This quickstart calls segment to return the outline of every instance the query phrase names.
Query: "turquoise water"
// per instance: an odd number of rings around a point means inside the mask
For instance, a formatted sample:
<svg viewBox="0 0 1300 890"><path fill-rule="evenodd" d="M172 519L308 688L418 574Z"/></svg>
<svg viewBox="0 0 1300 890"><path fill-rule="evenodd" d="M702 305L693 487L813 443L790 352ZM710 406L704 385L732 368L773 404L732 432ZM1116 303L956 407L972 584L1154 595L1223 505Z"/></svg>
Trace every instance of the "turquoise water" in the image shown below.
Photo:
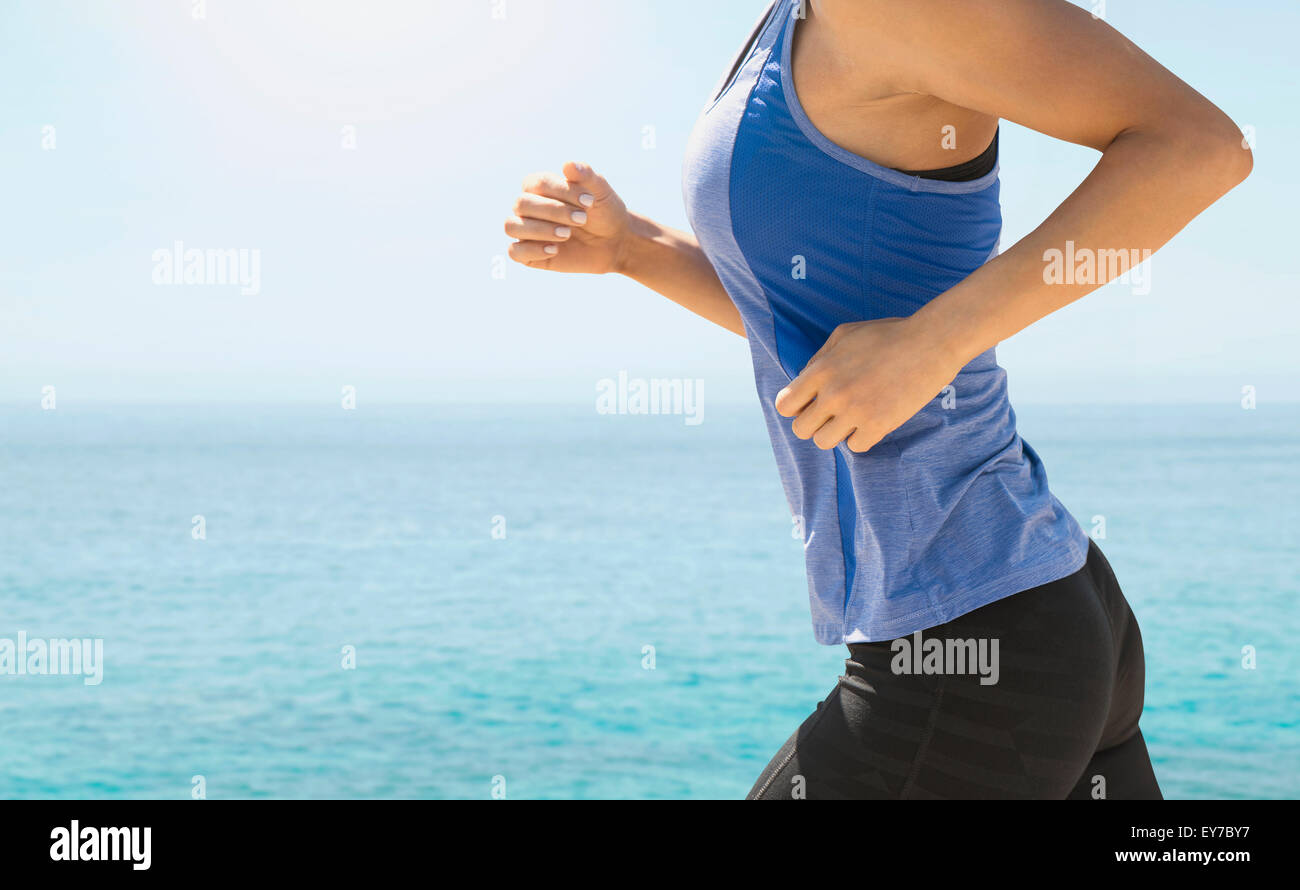
<svg viewBox="0 0 1300 890"><path fill-rule="evenodd" d="M203 775L209 797L489 797L499 775L508 797L742 797L770 755L833 685L845 653L812 642L801 559L757 406L709 406L699 427L672 416L598 416L590 407L448 406L358 408L80 406L61 403L58 410L0 407L0 638L102 637L105 665L98 687L69 676L0 676L0 797L189 797L192 776ZM1244 409L1227 407L1024 407L1021 430L1045 459L1055 491L1088 528L1105 516L1104 547L1142 624L1149 665L1144 731L1167 797L1300 797L1300 616L1296 610L1300 405ZM1243 646L1255 647L1257 669L1241 668ZM193 516L205 517L206 540L191 537ZM356 669L342 668L344 646L355 646ZM642 667L645 646L654 646L654 670Z"/></svg>

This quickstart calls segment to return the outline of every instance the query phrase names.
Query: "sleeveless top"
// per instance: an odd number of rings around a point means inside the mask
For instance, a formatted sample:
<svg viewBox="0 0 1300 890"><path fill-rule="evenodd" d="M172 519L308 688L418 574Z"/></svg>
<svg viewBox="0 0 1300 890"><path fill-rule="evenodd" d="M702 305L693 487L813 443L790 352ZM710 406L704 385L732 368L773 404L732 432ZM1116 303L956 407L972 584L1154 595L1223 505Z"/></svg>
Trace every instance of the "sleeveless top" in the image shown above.
<svg viewBox="0 0 1300 890"><path fill-rule="evenodd" d="M879 165L833 143L811 123L799 103L791 78L791 46L801 0L775 0L695 123L684 158L683 193L689 220L698 240L744 320L760 399L786 495L804 544L814 634L821 644L886 640L935 626L1000 598L1065 577L1084 566L1088 535L1050 492L1039 456L1018 436L1002 370L992 348L964 366L952 384L869 451L855 454L842 444L827 452L797 437L772 403L839 324L907 315L959 282L997 253L1001 226L998 169L969 182L925 179Z"/></svg>

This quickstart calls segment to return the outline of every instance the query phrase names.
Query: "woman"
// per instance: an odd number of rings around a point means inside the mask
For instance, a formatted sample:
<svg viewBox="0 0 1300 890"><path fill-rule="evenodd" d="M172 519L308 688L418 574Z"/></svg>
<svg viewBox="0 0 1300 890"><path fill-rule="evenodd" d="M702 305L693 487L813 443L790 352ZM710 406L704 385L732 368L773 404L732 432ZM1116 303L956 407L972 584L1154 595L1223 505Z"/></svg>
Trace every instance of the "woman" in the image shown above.
<svg viewBox="0 0 1300 890"><path fill-rule="evenodd" d="M774 0L695 124L684 168L684 200L697 239L629 212L608 183L584 163L529 177L506 225L514 261L562 272L622 273L750 341L759 394L787 495L804 537L814 631L820 643L849 646L846 675L771 761L750 798L1160 798L1139 725L1145 669L1138 626L1101 551L1049 491L1042 462L1016 431L994 345L1125 271L1123 258L1147 256L1248 174L1253 162L1238 129L1221 111L1098 19L1063 0L812 0ZM1000 117L1102 153L1094 172L1038 228L1001 254L996 134ZM1061 255L1097 258L1062 276L1051 269Z"/></svg>

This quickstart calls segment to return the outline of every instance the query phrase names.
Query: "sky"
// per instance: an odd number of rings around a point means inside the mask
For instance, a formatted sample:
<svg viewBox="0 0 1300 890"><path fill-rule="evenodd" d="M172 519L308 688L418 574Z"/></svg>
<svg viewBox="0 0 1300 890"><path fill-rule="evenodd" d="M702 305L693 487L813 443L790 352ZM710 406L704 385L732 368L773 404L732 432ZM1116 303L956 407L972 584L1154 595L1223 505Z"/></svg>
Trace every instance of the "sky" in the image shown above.
<svg viewBox="0 0 1300 890"><path fill-rule="evenodd" d="M623 278L550 274L506 262L503 223L525 174L584 159L607 177L631 208L682 229L681 156L695 117L763 8L766 0L464 0L339 2L332 0L6 0L0 19L0 403L31 403L55 385L61 405L78 401L337 401L342 386L354 386L359 402L592 400L597 381L619 375L704 379L714 402L755 399L745 342ZM1150 294L1111 284L999 346L1015 401L1051 403L1237 401L1248 384L1264 399L1295 401L1300 374L1300 277L1295 268L1300 131L1295 108L1300 4L1287 0L1229 4L1180 0L1111 0L1105 18L1254 134L1253 176L1150 260ZM1088 173L1097 154L1006 124L1001 138L1005 248L1036 226ZM189 248L234 250L257 267L257 285L170 283L160 264L178 242Z"/></svg>

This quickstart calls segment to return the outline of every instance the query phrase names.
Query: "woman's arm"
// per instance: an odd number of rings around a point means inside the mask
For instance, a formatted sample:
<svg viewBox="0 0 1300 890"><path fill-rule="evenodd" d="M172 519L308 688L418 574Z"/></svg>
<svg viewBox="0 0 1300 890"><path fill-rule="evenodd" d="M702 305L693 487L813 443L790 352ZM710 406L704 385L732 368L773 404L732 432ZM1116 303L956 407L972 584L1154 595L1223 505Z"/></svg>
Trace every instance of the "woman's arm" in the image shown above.
<svg viewBox="0 0 1300 890"><path fill-rule="evenodd" d="M641 215L630 213L607 181L586 164L566 162L562 175L543 173L527 176L504 231L518 240L509 246L509 257L529 267L563 272L624 274L691 311L743 337L745 333L740 314L693 236L661 225Z"/></svg>
<svg viewBox="0 0 1300 890"><path fill-rule="evenodd" d="M695 313L743 337L747 336L740 314L694 236L662 225L643 216L631 213L628 234L616 270Z"/></svg>
<svg viewBox="0 0 1300 890"><path fill-rule="evenodd" d="M976 355L1107 282L1048 283L1044 273L1048 251L1064 251L1067 246L1150 256L1198 214L1247 176L1253 163L1239 130L1220 110L1099 19L1062 0L823 0L815 9L832 26L846 53L860 53L888 71L901 90L921 92L1103 152L1098 165L1073 194L1032 233L908 318L841 326L777 400L778 411L794 419L794 433L827 449L846 439L850 450L865 451L920 410Z"/></svg>

